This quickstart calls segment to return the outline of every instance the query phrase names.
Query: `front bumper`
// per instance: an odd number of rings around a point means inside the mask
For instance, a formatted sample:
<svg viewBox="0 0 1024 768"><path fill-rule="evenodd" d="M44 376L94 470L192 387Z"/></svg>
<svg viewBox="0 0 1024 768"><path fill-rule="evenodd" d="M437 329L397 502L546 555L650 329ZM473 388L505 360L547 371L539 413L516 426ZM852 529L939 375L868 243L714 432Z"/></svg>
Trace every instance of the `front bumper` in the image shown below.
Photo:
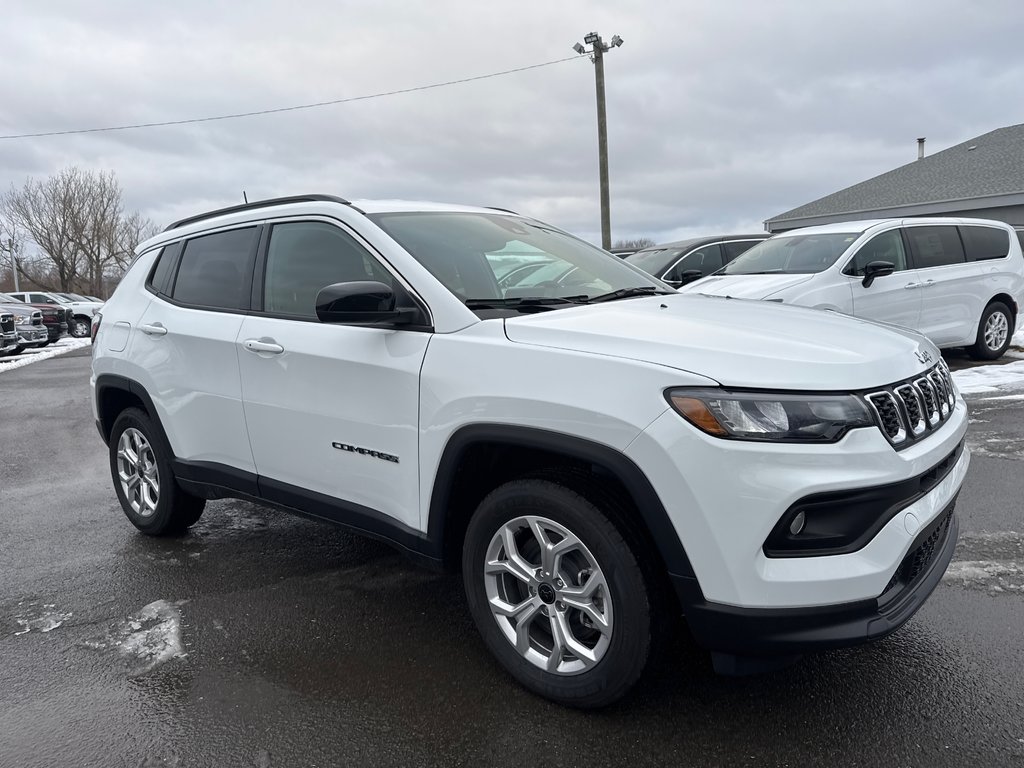
<svg viewBox="0 0 1024 768"><path fill-rule="evenodd" d="M68 325L64 322L58 323L60 324L52 323L53 324L44 323L44 326L47 332L49 341L56 341L63 337L68 331Z"/></svg>
<svg viewBox="0 0 1024 768"><path fill-rule="evenodd" d="M42 346L48 342L48 334L44 326L28 326L17 326L16 331L18 338L18 346L23 347L31 347Z"/></svg>
<svg viewBox="0 0 1024 768"><path fill-rule="evenodd" d="M809 608L769 609L741 608L698 600L687 605L686 618L691 632L698 643L713 651L747 657L786 656L810 651L854 645L882 638L896 630L912 617L936 587L953 556L958 536L958 522L953 510L955 501L917 537L885 590L879 597L850 603ZM683 595L692 596L693 584L688 580L676 578L676 588Z"/></svg>
<svg viewBox="0 0 1024 768"><path fill-rule="evenodd" d="M13 351L18 348L18 336L16 332L9 332L5 333L0 333L0 354L2 354Z"/></svg>

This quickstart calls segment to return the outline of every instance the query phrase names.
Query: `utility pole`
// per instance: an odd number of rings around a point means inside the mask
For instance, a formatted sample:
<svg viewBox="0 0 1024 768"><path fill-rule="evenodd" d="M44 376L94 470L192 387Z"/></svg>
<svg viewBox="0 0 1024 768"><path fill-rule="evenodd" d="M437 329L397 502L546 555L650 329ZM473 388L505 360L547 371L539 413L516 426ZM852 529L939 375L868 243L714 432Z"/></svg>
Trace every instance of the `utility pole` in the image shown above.
<svg viewBox="0 0 1024 768"><path fill-rule="evenodd" d="M15 252L14 241L12 237L8 237L6 250L9 253L15 292L19 292L20 290L18 274L18 268Z"/></svg>
<svg viewBox="0 0 1024 768"><path fill-rule="evenodd" d="M616 34L608 45L604 42L598 33L592 32L585 36L584 42L590 46L591 59L595 68L595 75L597 110L601 217L602 247L608 251L611 247L610 206L608 163L607 150L607 127L603 55L613 47L621 47L623 40ZM589 51L582 45L577 43L572 48L581 56Z"/></svg>

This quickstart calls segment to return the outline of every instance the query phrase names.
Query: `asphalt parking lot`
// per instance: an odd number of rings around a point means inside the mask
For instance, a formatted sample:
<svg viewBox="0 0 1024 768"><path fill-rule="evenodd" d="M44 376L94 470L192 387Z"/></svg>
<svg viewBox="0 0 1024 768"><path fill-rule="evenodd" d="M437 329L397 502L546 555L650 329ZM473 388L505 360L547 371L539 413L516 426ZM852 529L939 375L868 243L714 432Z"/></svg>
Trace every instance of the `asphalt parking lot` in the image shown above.
<svg viewBox="0 0 1024 768"><path fill-rule="evenodd" d="M146 539L124 520L110 483L104 447L93 426L88 399L87 349L2 374L0 382L0 767L69 766L699 765L1024 766L1024 478L1024 399L972 399L972 467L959 502L962 540L947 578L917 616L898 633L877 644L808 657L791 668L752 678L715 677L708 658L681 633L669 662L628 700L604 712L584 713L560 708L521 690L493 663L470 622L458 578L419 570L385 547L343 531L237 501L213 502L189 535L178 539Z"/></svg>

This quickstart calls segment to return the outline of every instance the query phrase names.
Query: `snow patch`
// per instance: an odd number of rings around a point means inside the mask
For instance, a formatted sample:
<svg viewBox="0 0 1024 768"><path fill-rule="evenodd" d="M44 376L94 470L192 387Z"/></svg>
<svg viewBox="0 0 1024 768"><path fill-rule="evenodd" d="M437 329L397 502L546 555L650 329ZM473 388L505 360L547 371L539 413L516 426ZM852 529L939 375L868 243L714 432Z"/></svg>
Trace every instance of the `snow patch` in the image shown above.
<svg viewBox="0 0 1024 768"><path fill-rule="evenodd" d="M981 366L953 372L953 377L959 390L963 394L975 394L989 392L995 392L1002 388L1024 389L1024 359L1016 362L1000 365Z"/></svg>
<svg viewBox="0 0 1024 768"><path fill-rule="evenodd" d="M983 561L953 561L943 576L943 582L970 588L982 588L994 593L1007 592L1024 592L1024 565L1010 561Z"/></svg>
<svg viewBox="0 0 1024 768"><path fill-rule="evenodd" d="M23 635L33 631L47 633L59 627L74 614L57 611L55 604L42 604L35 602L26 603L18 603L19 613L13 618L18 628L13 634L18 635Z"/></svg>
<svg viewBox="0 0 1024 768"><path fill-rule="evenodd" d="M19 357L0 357L0 373L18 369L39 361L53 358L74 350L89 346L92 341L87 338L62 338L44 349L25 350Z"/></svg>
<svg viewBox="0 0 1024 768"><path fill-rule="evenodd" d="M178 604L164 600L158 600L144 606L141 610L110 628L103 637L85 642L86 646L98 650L115 650L127 662L129 675L133 677L146 674L168 661L185 656L181 635L181 617Z"/></svg>

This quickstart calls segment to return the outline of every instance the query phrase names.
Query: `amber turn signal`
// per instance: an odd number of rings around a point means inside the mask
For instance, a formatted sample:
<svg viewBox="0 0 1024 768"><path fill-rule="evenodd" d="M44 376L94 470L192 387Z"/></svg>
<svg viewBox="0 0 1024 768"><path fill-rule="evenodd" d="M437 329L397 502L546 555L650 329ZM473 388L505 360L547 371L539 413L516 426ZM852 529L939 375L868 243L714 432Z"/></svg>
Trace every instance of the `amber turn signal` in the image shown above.
<svg viewBox="0 0 1024 768"><path fill-rule="evenodd" d="M689 421L706 433L717 436L728 436L729 432L722 426L707 406L702 400L691 397L672 395L671 400L676 409Z"/></svg>

